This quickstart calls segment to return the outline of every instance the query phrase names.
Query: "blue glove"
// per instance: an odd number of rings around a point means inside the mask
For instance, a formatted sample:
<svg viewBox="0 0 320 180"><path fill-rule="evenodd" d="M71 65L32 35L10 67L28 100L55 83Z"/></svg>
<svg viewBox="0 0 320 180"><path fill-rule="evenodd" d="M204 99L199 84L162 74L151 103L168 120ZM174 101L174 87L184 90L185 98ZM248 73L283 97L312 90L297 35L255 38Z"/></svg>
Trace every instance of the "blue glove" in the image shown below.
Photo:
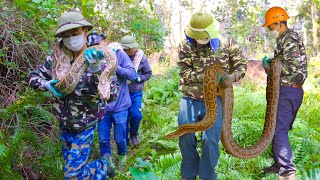
<svg viewBox="0 0 320 180"><path fill-rule="evenodd" d="M86 49L84 54L89 71L94 72L94 73L99 71L101 69L100 66L100 60L104 58L104 55L102 51L100 50L96 50L92 48L88 48L90 49Z"/></svg>
<svg viewBox="0 0 320 180"><path fill-rule="evenodd" d="M58 80L54 79L52 80L50 80L46 82L45 83L43 87L45 87L43 88L50 91L57 97L62 97L62 93L61 95L54 87L55 84L58 83Z"/></svg>
<svg viewBox="0 0 320 180"><path fill-rule="evenodd" d="M139 76L138 72L136 73L136 77L135 81L137 82L141 82L141 80Z"/></svg>
<svg viewBox="0 0 320 180"><path fill-rule="evenodd" d="M89 48L85 50L84 55L86 59L86 63L87 61L88 65L94 63L96 63L97 60L100 60L104 58L104 54L103 54L102 50L96 50L92 48Z"/></svg>
<svg viewBox="0 0 320 180"><path fill-rule="evenodd" d="M271 58L267 58L267 56L264 56L262 59L262 66L266 66L266 65L270 66L272 59Z"/></svg>

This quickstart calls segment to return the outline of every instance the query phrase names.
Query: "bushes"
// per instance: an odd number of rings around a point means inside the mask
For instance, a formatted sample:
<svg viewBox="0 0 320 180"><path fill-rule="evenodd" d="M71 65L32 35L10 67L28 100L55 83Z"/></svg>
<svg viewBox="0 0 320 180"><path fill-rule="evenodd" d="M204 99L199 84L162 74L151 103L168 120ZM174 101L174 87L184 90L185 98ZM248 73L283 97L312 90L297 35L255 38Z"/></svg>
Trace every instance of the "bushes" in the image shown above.
<svg viewBox="0 0 320 180"><path fill-rule="evenodd" d="M178 89L178 85L179 77L177 73L179 69L175 68L170 68L166 73L166 77L152 77L150 81L147 82L145 90L145 103L150 104L148 103L153 104L166 105L173 102L174 101L178 101L181 96L181 94Z"/></svg>
<svg viewBox="0 0 320 180"><path fill-rule="evenodd" d="M19 179L23 177L27 179L56 179L56 177L61 177L62 173L61 168L62 170L63 159L61 153L56 119L47 111L37 106L28 105L20 108L23 113L16 115L18 116L18 120L17 124L11 124L12 128L5 131L1 131L0 138L0 179ZM61 171L52 171L53 168L58 169Z"/></svg>

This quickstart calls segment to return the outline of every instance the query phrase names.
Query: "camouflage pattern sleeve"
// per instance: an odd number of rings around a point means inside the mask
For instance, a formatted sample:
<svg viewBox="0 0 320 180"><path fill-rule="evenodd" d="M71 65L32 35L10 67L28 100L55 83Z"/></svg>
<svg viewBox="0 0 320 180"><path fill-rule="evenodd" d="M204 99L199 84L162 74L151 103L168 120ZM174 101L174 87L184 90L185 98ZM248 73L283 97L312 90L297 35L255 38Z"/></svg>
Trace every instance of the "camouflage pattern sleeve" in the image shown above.
<svg viewBox="0 0 320 180"><path fill-rule="evenodd" d="M230 67L231 72L233 72L235 77L235 82L238 81L245 76L245 73L247 69L247 63L245 58L238 43L233 39L229 39L229 43L228 50L229 54L230 66L234 66L232 67Z"/></svg>
<svg viewBox="0 0 320 180"><path fill-rule="evenodd" d="M44 62L43 64L42 64L31 72L30 72L28 77L30 86L36 89L45 90L43 87L45 82L52 79L52 56L48 56Z"/></svg>
<svg viewBox="0 0 320 180"><path fill-rule="evenodd" d="M184 82L202 82L203 71L196 71L194 67L193 66L192 58L191 49L190 45L185 41L179 46L178 52L179 56L178 63L179 68L180 66L180 72L179 74L181 78L182 78Z"/></svg>
<svg viewBox="0 0 320 180"><path fill-rule="evenodd" d="M297 33L291 33L289 32L287 36L284 37L282 41L283 58L282 60L283 62L282 77L283 75L282 82L286 84L297 83L303 83L305 80L307 76L307 63L306 52L304 46Z"/></svg>

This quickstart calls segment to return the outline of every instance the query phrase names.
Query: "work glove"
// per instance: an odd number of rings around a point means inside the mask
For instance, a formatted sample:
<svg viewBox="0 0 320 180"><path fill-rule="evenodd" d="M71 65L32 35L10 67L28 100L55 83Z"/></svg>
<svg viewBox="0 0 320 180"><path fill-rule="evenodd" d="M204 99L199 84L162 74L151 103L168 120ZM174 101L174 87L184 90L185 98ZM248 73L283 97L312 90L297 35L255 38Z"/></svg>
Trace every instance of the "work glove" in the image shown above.
<svg viewBox="0 0 320 180"><path fill-rule="evenodd" d="M87 48L89 49L86 49L84 54L86 61L86 62L88 66L88 70L94 73L95 73L101 70L100 63L104 56L103 52L100 50L96 50L92 48Z"/></svg>
<svg viewBox="0 0 320 180"><path fill-rule="evenodd" d="M52 92L54 95L54 96L58 97L62 97L62 93L61 95L54 87L55 84L58 83L58 80L54 79L52 80L50 80L44 83L43 88L47 90Z"/></svg>
<svg viewBox="0 0 320 180"><path fill-rule="evenodd" d="M141 82L141 80L139 76L138 72L136 73L136 77L135 81L137 82Z"/></svg>
<svg viewBox="0 0 320 180"><path fill-rule="evenodd" d="M267 58L267 56L264 56L262 59L262 64L261 64L267 74L269 74L270 70L270 66L272 59L271 58Z"/></svg>
<svg viewBox="0 0 320 180"><path fill-rule="evenodd" d="M219 82L219 84L221 88L225 88L232 87L232 85L235 80L235 75L234 73L228 74L226 74L221 77L221 76L218 72L217 74L217 78Z"/></svg>

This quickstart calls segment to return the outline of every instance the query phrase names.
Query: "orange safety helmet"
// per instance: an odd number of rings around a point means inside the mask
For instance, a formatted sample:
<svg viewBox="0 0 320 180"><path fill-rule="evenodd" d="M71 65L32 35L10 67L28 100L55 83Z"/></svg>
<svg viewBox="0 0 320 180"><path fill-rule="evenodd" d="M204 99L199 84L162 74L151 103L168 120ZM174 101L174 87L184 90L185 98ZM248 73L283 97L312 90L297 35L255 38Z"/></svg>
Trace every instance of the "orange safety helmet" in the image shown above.
<svg viewBox="0 0 320 180"><path fill-rule="evenodd" d="M279 7L273 7L271 8L266 12L265 17L265 24L261 27L265 27L271 25L271 24L283 21L289 19L289 17L287 13L283 8Z"/></svg>

